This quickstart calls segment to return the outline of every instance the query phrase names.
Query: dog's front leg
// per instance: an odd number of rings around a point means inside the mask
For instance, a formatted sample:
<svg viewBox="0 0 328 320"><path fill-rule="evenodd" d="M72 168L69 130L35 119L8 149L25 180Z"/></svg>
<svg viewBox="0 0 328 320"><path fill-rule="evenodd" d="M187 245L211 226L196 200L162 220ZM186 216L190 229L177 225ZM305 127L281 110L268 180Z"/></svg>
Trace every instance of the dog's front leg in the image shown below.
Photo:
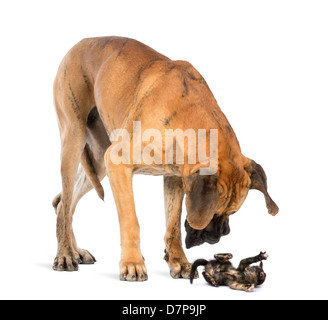
<svg viewBox="0 0 328 320"><path fill-rule="evenodd" d="M122 252L120 264L120 280L125 281L146 281L148 278L147 272L141 252L140 247L140 229L135 210L135 206L132 185L132 176L133 178L132 168L124 165L113 165L109 159L110 149L108 150L105 156L107 171L117 208L120 226Z"/></svg>
<svg viewBox="0 0 328 320"><path fill-rule="evenodd" d="M191 268L192 264L189 263L182 248L181 233L181 219L182 207L184 196L184 192L182 178L174 176L164 177L164 192L165 200L166 222L166 229L165 240L166 252L165 259L169 265L171 276L176 279L179 278L183 278L190 279Z"/></svg>

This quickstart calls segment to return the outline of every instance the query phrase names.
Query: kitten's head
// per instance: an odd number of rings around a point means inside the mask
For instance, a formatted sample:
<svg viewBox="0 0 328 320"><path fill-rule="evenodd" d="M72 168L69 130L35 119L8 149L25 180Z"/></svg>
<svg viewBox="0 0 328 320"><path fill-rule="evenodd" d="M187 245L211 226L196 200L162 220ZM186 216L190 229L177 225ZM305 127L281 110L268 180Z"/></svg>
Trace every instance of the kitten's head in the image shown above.
<svg viewBox="0 0 328 320"><path fill-rule="evenodd" d="M251 285L253 284L256 286L262 285L265 282L266 278L266 274L263 269L263 263L261 262L260 266L254 266L246 268L245 273L244 271L245 277L245 281L248 282L246 283Z"/></svg>

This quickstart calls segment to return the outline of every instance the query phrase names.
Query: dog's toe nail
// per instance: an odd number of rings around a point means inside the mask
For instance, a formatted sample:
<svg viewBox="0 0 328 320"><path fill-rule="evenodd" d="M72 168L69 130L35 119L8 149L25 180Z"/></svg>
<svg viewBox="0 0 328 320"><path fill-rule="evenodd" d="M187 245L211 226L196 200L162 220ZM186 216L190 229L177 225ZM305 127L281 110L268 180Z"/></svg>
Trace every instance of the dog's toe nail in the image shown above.
<svg viewBox="0 0 328 320"><path fill-rule="evenodd" d="M181 278L181 277L180 273L176 273L172 272L170 273L172 278L177 279Z"/></svg>
<svg viewBox="0 0 328 320"><path fill-rule="evenodd" d="M148 279L148 275L147 274L143 274L139 277L139 281L147 281Z"/></svg>

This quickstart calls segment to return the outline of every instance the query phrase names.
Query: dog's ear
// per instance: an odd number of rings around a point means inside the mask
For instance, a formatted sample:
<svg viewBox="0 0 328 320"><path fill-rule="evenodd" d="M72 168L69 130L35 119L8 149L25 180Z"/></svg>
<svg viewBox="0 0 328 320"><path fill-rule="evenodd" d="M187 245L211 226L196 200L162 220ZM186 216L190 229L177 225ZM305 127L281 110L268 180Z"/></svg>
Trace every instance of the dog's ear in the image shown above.
<svg viewBox="0 0 328 320"><path fill-rule="evenodd" d="M246 171L249 175L251 180L251 184L250 189L254 189L260 191L264 194L268 211L272 216L278 215L279 209L275 202L273 201L268 192L267 181L267 177L262 167L254 161L252 160L251 160L246 164L245 169Z"/></svg>
<svg viewBox="0 0 328 320"><path fill-rule="evenodd" d="M208 226L213 218L219 205L219 191L217 186L218 178L216 175L210 176L199 175L199 173L195 173L184 179L184 185L186 196L187 220L190 226L194 229L198 230L202 230Z"/></svg>

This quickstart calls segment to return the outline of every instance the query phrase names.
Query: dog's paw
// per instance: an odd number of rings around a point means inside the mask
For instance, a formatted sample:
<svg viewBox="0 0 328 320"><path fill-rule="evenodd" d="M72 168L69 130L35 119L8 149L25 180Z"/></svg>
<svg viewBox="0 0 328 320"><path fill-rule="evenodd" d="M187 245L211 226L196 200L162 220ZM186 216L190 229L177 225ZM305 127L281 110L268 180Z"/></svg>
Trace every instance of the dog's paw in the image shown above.
<svg viewBox="0 0 328 320"><path fill-rule="evenodd" d="M56 257L53 266L53 270L58 271L67 271L71 272L74 271L78 271L79 268L78 263L79 265L79 260L74 257L73 255L70 255L66 254L68 255L64 255L58 256Z"/></svg>
<svg viewBox="0 0 328 320"><path fill-rule="evenodd" d="M188 261L185 257L184 253L178 250L176 250L175 254L170 254L166 249L165 251L165 255L164 260L167 262L170 269L170 274L172 278L177 279L190 279L191 275L192 264L188 262ZM198 279L200 277L196 269L196 272L194 276L194 279Z"/></svg>
<svg viewBox="0 0 328 320"><path fill-rule="evenodd" d="M95 258L91 253L86 250L81 249L77 249L78 256L78 260L79 264L95 264L93 263L97 262Z"/></svg>
<svg viewBox="0 0 328 320"><path fill-rule="evenodd" d="M148 276L146 267L143 261L140 261L135 263L127 261L122 260L120 263L120 280L123 281L132 281L130 282L138 281L143 282L141 281L146 281L148 280Z"/></svg>
<svg viewBox="0 0 328 320"><path fill-rule="evenodd" d="M170 265L170 273L172 278L177 279L182 279L180 278L186 279L190 279L191 274L192 264L190 263L177 263ZM194 279L198 279L199 277L199 275L197 271L196 272L194 276Z"/></svg>

